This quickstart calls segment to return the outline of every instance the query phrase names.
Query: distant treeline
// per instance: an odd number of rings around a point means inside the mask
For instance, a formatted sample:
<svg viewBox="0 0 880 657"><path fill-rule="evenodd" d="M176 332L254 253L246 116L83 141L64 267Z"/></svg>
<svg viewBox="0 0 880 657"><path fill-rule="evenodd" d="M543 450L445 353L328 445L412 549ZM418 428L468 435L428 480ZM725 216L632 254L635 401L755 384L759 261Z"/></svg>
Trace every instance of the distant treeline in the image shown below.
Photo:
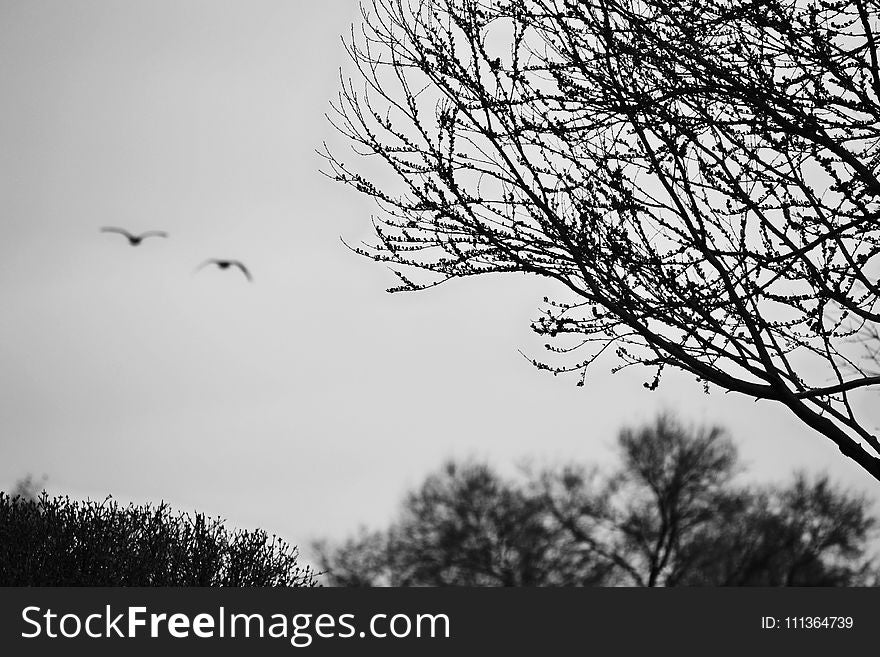
<svg viewBox="0 0 880 657"><path fill-rule="evenodd" d="M67 497L49 497L45 492L36 499L18 495L12 496L0 492L0 586L313 586L318 583L312 568L298 566L298 551L286 542L263 531L228 530L220 518L209 518L202 514L173 513L167 504L123 507L110 498L101 502L72 500Z"/></svg>
<svg viewBox="0 0 880 657"><path fill-rule="evenodd" d="M486 463L450 462L407 495L397 518L387 529L361 532L340 543L317 542L319 565L334 586L864 586L878 583L877 565L868 550L876 524L868 500L835 487L827 477L798 475L785 486L740 485L737 475L743 470L733 443L719 427L687 428L670 416L662 416L649 426L621 431L618 440L619 466L600 469L577 464L531 472L516 479L504 478Z"/></svg>

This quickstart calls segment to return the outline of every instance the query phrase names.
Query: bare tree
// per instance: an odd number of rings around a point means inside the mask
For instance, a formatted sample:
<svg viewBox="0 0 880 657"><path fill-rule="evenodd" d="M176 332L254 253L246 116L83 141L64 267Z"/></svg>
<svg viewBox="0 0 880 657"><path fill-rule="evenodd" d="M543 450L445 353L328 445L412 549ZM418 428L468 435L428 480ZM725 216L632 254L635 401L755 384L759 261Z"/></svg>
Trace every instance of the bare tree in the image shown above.
<svg viewBox="0 0 880 657"><path fill-rule="evenodd" d="M674 556L678 565L667 581L672 585L787 586L877 586L879 581L876 563L865 558L867 545L874 533L877 521L869 513L865 499L846 494L832 485L826 477L810 479L801 474L787 488L773 488L729 498L718 507L712 525L701 528Z"/></svg>
<svg viewBox="0 0 880 657"><path fill-rule="evenodd" d="M546 504L556 521L601 559L614 565L610 582L641 586L675 585L683 571L691 571L695 565L681 558L683 546L690 546L698 535L708 534L716 538L723 533L715 518L744 513L748 494L728 486L736 468L736 449L720 427L689 430L669 415L660 415L653 424L636 429L624 429L617 438L623 467L604 480L599 480L581 467L571 466L560 472L547 472L542 479Z"/></svg>
<svg viewBox="0 0 880 657"><path fill-rule="evenodd" d="M865 0L373 0L347 44L357 79L344 78L332 122L367 160L356 166L328 150L328 175L378 200L382 211L374 221L377 240L354 249L391 266L402 282L392 290L419 290L454 278L494 272L534 273L562 285L558 297L546 300L533 329L551 338L547 358L533 361L540 368L584 373L603 352L616 355L618 369L637 364L651 369L645 385L655 389L665 368L683 370L710 386L780 403L880 480L880 444L852 399L878 386L880 263L880 68L877 42L878 2ZM367 163L382 162L394 175L385 175Z"/></svg>
<svg viewBox="0 0 880 657"><path fill-rule="evenodd" d="M580 547L578 540L554 522L541 495L504 480L486 465L448 463L405 498L401 518L386 532L365 532L336 546L322 540L314 546L332 584L346 586L444 586L448 585L497 586L597 585L604 579L608 566Z"/></svg>
<svg viewBox="0 0 880 657"><path fill-rule="evenodd" d="M604 476L594 469L574 464L530 475L517 481L505 480L486 465L447 465L405 498L400 515L386 531L363 532L340 544L318 543L319 561L331 584L343 586L440 586L444 585L497 586L748 586L843 586L875 584L877 568L867 552L876 524L866 500L835 488L824 476L811 480L799 475L788 487L742 487L733 480L740 468L733 443L719 427L689 429L670 416L661 416L652 425L621 431L618 442L621 465Z"/></svg>
<svg viewBox="0 0 880 657"><path fill-rule="evenodd" d="M865 499L835 488L825 476L812 479L799 475L786 487L741 487L732 482L741 468L734 445L720 427L688 429L670 415L660 415L653 424L621 431L618 442L622 464L618 471L598 480L590 471L576 465L543 474L544 503L555 520L585 549L609 566L605 583L631 586L744 585L784 586L799 585L824 586L866 585L874 582L877 567L865 556L876 522Z"/></svg>

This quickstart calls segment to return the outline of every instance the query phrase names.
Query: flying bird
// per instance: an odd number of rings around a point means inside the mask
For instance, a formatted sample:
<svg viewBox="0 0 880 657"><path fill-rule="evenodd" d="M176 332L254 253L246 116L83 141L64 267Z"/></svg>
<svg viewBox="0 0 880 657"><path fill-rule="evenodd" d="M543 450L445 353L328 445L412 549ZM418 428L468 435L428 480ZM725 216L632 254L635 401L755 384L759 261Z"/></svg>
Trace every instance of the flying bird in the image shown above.
<svg viewBox="0 0 880 657"><path fill-rule="evenodd" d="M127 238L131 246L137 246L145 239L149 237L159 237L166 238L168 237L168 233L164 231L152 230L136 235L122 228L114 227L102 227L99 231L109 233L117 233L122 235Z"/></svg>
<svg viewBox="0 0 880 657"><path fill-rule="evenodd" d="M246 266L238 260L233 260L212 258L205 261L197 267L196 272L209 265L216 265L219 269L224 270L233 267L239 268L249 282L253 282L252 276Z"/></svg>

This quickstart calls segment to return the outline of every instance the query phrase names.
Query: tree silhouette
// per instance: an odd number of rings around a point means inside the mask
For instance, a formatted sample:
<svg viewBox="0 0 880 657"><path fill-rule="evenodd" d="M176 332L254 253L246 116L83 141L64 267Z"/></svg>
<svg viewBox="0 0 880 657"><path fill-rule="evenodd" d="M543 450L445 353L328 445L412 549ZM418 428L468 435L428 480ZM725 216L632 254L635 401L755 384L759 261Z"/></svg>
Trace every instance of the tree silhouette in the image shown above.
<svg viewBox="0 0 880 657"><path fill-rule="evenodd" d="M761 492L745 500L735 500L721 508L714 527L725 530L714 533L704 530L692 539L677 557L684 566L669 582L684 585L718 584L732 586L754 585L765 586L828 586L878 584L877 571L872 561L864 559L867 537L876 523L868 514L864 501L844 495L834 490L825 477L810 481L799 475L792 486L781 490Z"/></svg>
<svg viewBox="0 0 880 657"><path fill-rule="evenodd" d="M360 154L385 165L392 175L351 164L328 150L328 175L378 200L383 212L374 221L376 242L353 248L392 267L402 282L392 291L423 289L454 278L495 272L537 274L561 285L557 297L546 299L533 329L550 338L549 354L534 365L555 371L585 371L603 353L616 355L617 367L648 366L647 388L656 388L666 367L685 371L705 384L782 404L880 480L880 442L858 412L852 398L878 385L880 265L880 71L877 42L878 6L861 0L784 2L772 0L373 0L346 44L358 81L344 77L332 121Z"/></svg>
<svg viewBox="0 0 880 657"><path fill-rule="evenodd" d="M688 430L669 415L661 415L653 425L621 432L618 440L622 463L620 470L604 480L578 466L544 474L541 486L553 517L599 559L615 566L607 583L643 586L710 585L847 585L868 583L873 575L873 566L864 556L874 523L866 500L834 489L825 476L811 480L800 474L789 487L744 488L731 482L740 468L734 446L719 427Z"/></svg>
<svg viewBox="0 0 880 657"><path fill-rule="evenodd" d="M547 510L541 499L501 479L485 465L448 463L438 474L430 476L419 489L406 497L402 518L387 532L365 532L335 548L324 542L315 545L334 582L350 586L388 585L393 586L438 585L504 586L562 585L572 582L594 584L602 581L604 567L548 523Z"/></svg>
<svg viewBox="0 0 880 657"><path fill-rule="evenodd" d="M607 481L601 481L595 473L573 466L543 475L544 498L555 520L601 559L615 565L612 581L644 586L676 583L668 577L680 569L679 553L683 545L690 545L697 533L711 526L710 533L716 536L722 528L713 525L719 509L732 508L738 511L736 502L744 496L728 486L736 465L735 447L718 427L688 431L670 416L661 415L654 424L637 430L623 429L618 440L623 466Z"/></svg>
<svg viewBox="0 0 880 657"><path fill-rule="evenodd" d="M637 430L624 429L619 436L620 468L604 477L595 469L572 465L532 474L520 482L505 481L484 464L447 465L406 497L400 517L386 531L362 532L341 544L317 543L318 558L331 583L343 586L409 586L428 585L531 586L587 585L628 586L862 585L875 583L876 569L866 554L874 523L865 500L835 489L825 477L810 480L800 474L789 487L743 487L733 482L740 468L734 446L720 428L687 429L669 415Z"/></svg>

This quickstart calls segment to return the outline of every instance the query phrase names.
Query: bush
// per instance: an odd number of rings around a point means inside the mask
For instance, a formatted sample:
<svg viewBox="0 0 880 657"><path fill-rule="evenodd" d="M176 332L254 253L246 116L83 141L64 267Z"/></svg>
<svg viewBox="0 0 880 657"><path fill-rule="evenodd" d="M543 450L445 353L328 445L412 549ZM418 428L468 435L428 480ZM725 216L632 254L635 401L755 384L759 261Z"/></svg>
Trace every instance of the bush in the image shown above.
<svg viewBox="0 0 880 657"><path fill-rule="evenodd" d="M208 518L203 514L173 513L167 504L123 507L109 497L102 502L72 500L68 497L49 498L44 492L36 501L0 492L0 586L282 586L299 587L316 585L315 571L297 565L298 551L280 538L268 535L265 531L229 531L220 518Z"/></svg>

